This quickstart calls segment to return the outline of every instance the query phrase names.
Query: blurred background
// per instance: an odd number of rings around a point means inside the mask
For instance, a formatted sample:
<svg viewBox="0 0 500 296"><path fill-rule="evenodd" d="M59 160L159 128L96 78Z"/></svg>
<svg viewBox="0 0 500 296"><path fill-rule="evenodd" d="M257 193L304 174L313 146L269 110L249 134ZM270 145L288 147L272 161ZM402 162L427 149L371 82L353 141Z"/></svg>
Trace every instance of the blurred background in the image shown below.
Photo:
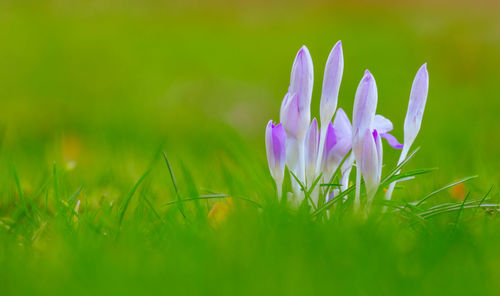
<svg viewBox="0 0 500 296"><path fill-rule="evenodd" d="M342 40L345 58L345 69L338 103L351 116L354 93L365 69L370 69L376 78L379 92L378 112L391 119L395 126L395 135L402 141L402 127L412 80L418 68L427 61L430 75L430 91L421 132L414 145L423 147L409 166L413 168L440 168L423 182L413 182L397 194L413 199L457 178L477 174L481 177L467 188L482 192L499 179L500 117L499 67L500 63L500 10L497 1L360 1L347 3L323 1L114 1L0 1L0 112L2 188L13 188L11 166L17 166L23 186L28 192L44 181L55 162L59 168L64 168L68 195L82 183L86 183L86 194L118 196L128 189L151 164L162 149L168 153L176 169L184 172L184 179L194 178L196 186L259 198L259 186L270 192L273 185L267 169L264 148L264 128L269 119L279 120L279 105L287 89L294 55L302 45L308 45L316 68L312 115L317 116L324 66L330 50L337 40ZM391 167L398 157L397 152L387 149L384 155L386 166Z"/></svg>
<svg viewBox="0 0 500 296"><path fill-rule="evenodd" d="M341 39L346 63L338 102L351 118L355 90L366 68L374 74L379 90L378 113L390 118L400 141L412 81L418 68L427 61L430 78L429 94L421 131L413 147L422 147L406 169L439 168L435 172L401 184L393 198L414 201L456 179L476 174L479 178L432 198L437 202L461 201L470 190L472 199L481 198L491 185L500 185L500 74L500 4L496 1L298 1L264 1L56 0L0 0L0 293L33 295L156 294L270 295L351 294L418 295L499 295L500 238L498 213L472 210L460 215L461 211L425 224L406 223L399 215L366 223L338 215L324 223L312 222L310 217L286 213L266 201L275 200L274 187L265 158L264 133L268 119L278 120L280 103L288 87L293 58L303 44L309 48L316 68L312 114L317 117L324 65L332 46ZM214 224L218 217L206 219L215 200L186 205L187 219L183 219L180 208L164 204L176 197L161 151L168 153L183 198L219 191L266 205L260 215L247 203L225 206L231 222ZM384 146L385 173L393 167L399 153ZM150 168L151 172L132 196L134 185ZM81 201L78 218L72 214L77 199ZM498 202L497 186L491 196Z"/></svg>

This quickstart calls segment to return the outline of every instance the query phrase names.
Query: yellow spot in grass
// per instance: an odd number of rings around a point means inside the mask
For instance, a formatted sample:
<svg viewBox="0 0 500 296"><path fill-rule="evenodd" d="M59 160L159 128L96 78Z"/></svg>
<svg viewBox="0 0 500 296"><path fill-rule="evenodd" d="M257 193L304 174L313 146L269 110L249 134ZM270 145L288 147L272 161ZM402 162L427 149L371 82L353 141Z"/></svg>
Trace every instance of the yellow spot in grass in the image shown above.
<svg viewBox="0 0 500 296"><path fill-rule="evenodd" d="M216 227L227 220L228 216L234 205L232 200L233 199L229 198L224 201L222 201L216 202L212 207L208 214L207 218L208 218L210 224L214 227Z"/></svg>
<svg viewBox="0 0 500 296"><path fill-rule="evenodd" d="M466 195L466 187L464 183L460 183L450 188L449 191L450 195L456 200L459 201L463 201Z"/></svg>
<svg viewBox="0 0 500 296"><path fill-rule="evenodd" d="M79 137L75 135L65 135L62 139L62 151L63 157L65 164L66 170L70 171L76 168L77 164L77 160L79 159L81 153L82 147L82 143Z"/></svg>

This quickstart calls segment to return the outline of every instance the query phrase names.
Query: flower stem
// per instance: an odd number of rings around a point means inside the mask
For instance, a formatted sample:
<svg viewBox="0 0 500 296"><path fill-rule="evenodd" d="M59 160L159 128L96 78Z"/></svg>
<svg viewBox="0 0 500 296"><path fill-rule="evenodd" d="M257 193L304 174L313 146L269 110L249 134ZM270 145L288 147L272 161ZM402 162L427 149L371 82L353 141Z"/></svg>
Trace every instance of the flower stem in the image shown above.
<svg viewBox="0 0 500 296"><path fill-rule="evenodd" d="M397 182L398 181L393 181L389 186L387 191L385 195L385 199L387 200L391 200L394 189ZM402 150L400 157L398 161L398 165L406 159L407 155L409 150L406 145L405 145ZM400 170L399 170L395 173L398 174L400 173ZM385 207L384 210L385 212Z"/></svg>
<svg viewBox="0 0 500 296"><path fill-rule="evenodd" d="M360 204L360 197L361 171L358 165L356 168L356 183L355 194L354 207L354 211L356 214L359 210Z"/></svg>
<svg viewBox="0 0 500 296"><path fill-rule="evenodd" d="M283 181L282 179L280 180L276 180L277 191L278 201L281 202L282 196L282 189Z"/></svg>
<svg viewBox="0 0 500 296"><path fill-rule="evenodd" d="M318 174L320 173L322 168L321 167L322 159L324 151L324 145L326 137L327 127L327 125L323 126L323 123L321 126L320 135L320 139L318 151L318 156L316 166L316 175L320 175Z"/></svg>

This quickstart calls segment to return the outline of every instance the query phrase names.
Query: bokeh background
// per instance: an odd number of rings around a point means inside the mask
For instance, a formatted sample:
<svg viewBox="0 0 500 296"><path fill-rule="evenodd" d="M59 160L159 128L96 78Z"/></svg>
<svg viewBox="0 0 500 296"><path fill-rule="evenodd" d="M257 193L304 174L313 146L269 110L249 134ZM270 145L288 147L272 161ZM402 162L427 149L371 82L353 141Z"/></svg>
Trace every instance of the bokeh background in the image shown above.
<svg viewBox="0 0 500 296"><path fill-rule="evenodd" d="M307 45L313 57L315 69L315 85L313 97L313 115L317 115L324 65L329 52L337 40L342 40L345 57L345 70L338 104L350 114L356 87L365 69L371 69L377 81L379 92L379 112L394 121L396 137L402 140L402 127L413 76L420 65L427 61L430 74L430 92L422 129L415 145L423 148L410 166L439 168L427 185L432 187L466 175L481 175L475 184L484 189L499 180L499 111L500 21L496 2L416 1L403 4L397 1L370 1L347 3L320 1L215 1L205 2L183 1L61 1L3 1L0 5L0 122L2 129L1 163L14 162L24 179L35 180L42 170L51 170L53 161L75 167L76 179L105 184L135 180L161 146L175 162L180 162L196 174L199 185L221 190L231 190L220 174L209 174L215 167L244 177L250 187L253 181L252 175L266 173L263 132L268 119L278 119L280 102L287 89L292 61L300 46ZM386 164L391 166L397 153L386 152ZM119 180L109 182L110 172L121 172ZM261 170L245 170L246 165L256 163Z"/></svg>
<svg viewBox="0 0 500 296"><path fill-rule="evenodd" d="M156 206L176 198L165 165L158 152L166 151L177 174L180 191L185 195L212 192L222 192L261 201L264 195L273 196L273 183L268 171L264 147L264 130L268 119L278 120L280 103L287 89L293 58L302 45L308 45L315 67L315 82L312 114L317 116L324 66L329 52L338 39L343 41L345 68L338 104L351 116L354 94L365 68L374 74L379 90L378 112L393 121L397 138L402 140L402 128L413 77L420 66L427 61L430 78L430 90L422 128L415 145L422 147L408 168L439 168L434 173L420 177L395 193L397 199L414 200L460 177L480 175L457 194L439 196L444 200L461 199L468 190L478 198L500 179L500 120L500 5L495 1L294 1L116 1L118 0L54 1L0 1L0 217L9 216L15 204L12 195L17 191L11 168L16 167L23 191L30 198L43 200L55 165L59 173L61 196L69 197L83 184L82 196L91 204L122 199L145 171L153 167L147 193ZM466 281L472 273L477 287L484 287L482 280L493 278L494 265L474 262L475 252L458 264L453 257L474 247L465 242L446 259L446 278ZM125 268L110 283L137 276L136 267L149 264L149 275L161 268L155 255L145 260L131 249L118 249L120 259L135 260L130 265L108 264L110 270L100 269L97 275L113 274L116 266ZM400 287L419 287L426 265L405 260L390 262L385 273L401 280ZM82 267L81 274L94 281L94 268L81 262L99 262L100 258L90 243L77 251L79 260L73 258L68 248L60 251ZM386 246L364 229L363 239L350 241L352 245L373 244L383 253ZM367 271L376 272L385 263L359 250L360 258L371 264ZM397 159L397 152L387 149L384 155L386 166L391 168ZM72 269L71 261L63 268L49 268L47 277L59 278L61 270ZM243 277L229 276L238 283L244 283L244 266L250 258L235 267ZM427 284L438 282L443 273L436 270L427 278ZM271 260L281 241L277 239L270 252L259 261ZM322 245L337 244L317 234L309 234ZM104 291L128 291L125 286L115 290L103 282L97 285ZM453 273L459 265L470 267L470 275ZM314 271L313 264L298 260L297 267ZM19 267L13 277L22 285L23 269ZM435 251L446 253L450 244L437 244ZM215 245L219 252L231 252L231 245ZM56 248L46 262L56 262L60 249ZM423 253L419 257L431 265L435 257ZM31 278L36 278L36 271L45 261L31 267ZM46 291L55 291L47 282L38 283ZM213 269L232 266L230 258ZM412 234L404 234L401 239L402 249ZM40 248L47 250L58 244L54 240ZM204 253L193 249L187 253L202 257ZM405 250L426 246L422 241ZM187 275L194 265L180 268ZM336 228L340 237L350 230ZM182 256L174 258L174 263L186 262ZM57 286L62 292L73 284L68 280L68 286ZM483 250L491 250L484 236ZM304 242L297 238L290 241L302 246ZM9 253L2 248L0 259ZM288 293L298 292L292 284ZM496 186L491 196L499 196ZM258 241L258 233L250 236ZM381 237L392 237L390 232Z"/></svg>

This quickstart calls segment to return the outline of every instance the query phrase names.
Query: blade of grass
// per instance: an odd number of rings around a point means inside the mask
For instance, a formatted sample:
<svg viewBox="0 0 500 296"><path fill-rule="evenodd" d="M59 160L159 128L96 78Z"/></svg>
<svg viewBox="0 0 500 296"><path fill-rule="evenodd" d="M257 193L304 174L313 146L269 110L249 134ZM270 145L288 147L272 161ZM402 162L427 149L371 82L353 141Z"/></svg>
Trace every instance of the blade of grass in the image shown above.
<svg viewBox="0 0 500 296"><path fill-rule="evenodd" d="M480 201L479 205L481 205L486 199L492 191L494 187L494 186L493 184L490 188Z"/></svg>
<svg viewBox="0 0 500 296"><path fill-rule="evenodd" d="M76 200L83 189L84 188L84 184L82 184L77 190L77 191L73 193L71 197L67 200L68 204L72 205Z"/></svg>
<svg viewBox="0 0 500 296"><path fill-rule="evenodd" d="M461 204L460 208L457 214L457 218L456 220L454 229L456 230L458 228L462 212L463 212L464 206L466 202L470 195L470 192L468 192Z"/></svg>
<svg viewBox="0 0 500 296"><path fill-rule="evenodd" d="M419 169L394 175L385 182L379 186L384 187L389 184L396 181L401 182L405 179L408 178L414 177L420 175L426 174L434 171L438 169L436 168L431 168L427 169Z"/></svg>
<svg viewBox="0 0 500 296"><path fill-rule="evenodd" d="M340 199L349 194L355 190L355 185L353 185L347 189L346 190L341 192L333 199L325 203L316 210L313 214L313 216L317 216L326 210L330 207ZM360 183L363 184L364 182Z"/></svg>
<svg viewBox="0 0 500 296"><path fill-rule="evenodd" d="M199 200L205 200L223 198L229 198L241 200L248 202L262 209L262 205L252 200L246 198L230 196L223 194L213 194L211 195L201 195L197 197L185 198L181 200L177 200L168 202L163 205L165 206L169 206L174 204L187 202Z"/></svg>
<svg viewBox="0 0 500 296"><path fill-rule="evenodd" d="M314 203L314 202L310 196L309 192L305 187L304 185L292 171L290 171L290 172L293 177L297 182L301 188L301 189L304 193L305 199L305 201L310 202L310 203L314 210L316 210L316 206Z"/></svg>
<svg viewBox="0 0 500 296"><path fill-rule="evenodd" d="M53 165L53 177L54 185L53 183L54 189L54 196L57 204L59 205L60 200L59 197L59 186L58 182L57 169L56 162L54 162Z"/></svg>
<svg viewBox="0 0 500 296"><path fill-rule="evenodd" d="M442 191L452 187L459 184L478 177L477 175L473 176L466 177L455 182L453 182L439 189L432 192L415 204L415 206L419 206L429 199L431 197Z"/></svg>
<svg viewBox="0 0 500 296"><path fill-rule="evenodd" d="M176 195L177 201L179 201L179 203L177 203L177 208L178 206L179 211L185 220L186 217L182 203L182 199L179 193L175 177L174 173L168 158L166 152L163 152L163 155L169 171L171 178L172 184L173 184Z"/></svg>
<svg viewBox="0 0 500 296"><path fill-rule="evenodd" d="M445 213L452 212L460 209L462 207L460 205L440 211L429 214L423 217L426 219ZM483 204L481 205L467 205L463 207L463 209L476 208L500 208L500 204Z"/></svg>
<svg viewBox="0 0 500 296"><path fill-rule="evenodd" d="M152 204L143 192L142 197L143 199L149 207L153 213L156 218L162 222L164 222L163 220L156 210Z"/></svg>
<svg viewBox="0 0 500 296"><path fill-rule="evenodd" d="M381 184L385 184L392 176L396 175L398 171L400 171L402 167L408 163L411 158L413 158L415 154L419 151L420 147L418 147L412 152L398 165L382 180Z"/></svg>
<svg viewBox="0 0 500 296"><path fill-rule="evenodd" d="M121 225L123 219L126 211L127 211L128 206L135 192L139 186L150 172L150 169L143 174L133 187L132 189L127 196L123 207L120 212L119 217L119 225Z"/></svg>
<svg viewBox="0 0 500 296"><path fill-rule="evenodd" d="M22 190L19 177L17 171L16 167L14 165L13 170L14 177L19 195L20 197L23 208L24 213L27 218L30 222L30 223L35 224L35 223L29 212L25 198L23 193Z"/></svg>
<svg viewBox="0 0 500 296"><path fill-rule="evenodd" d="M323 175L323 173L320 173L320 174L313 183L309 189L308 194L311 195L311 194L315 188L318 184L320 180Z"/></svg>

